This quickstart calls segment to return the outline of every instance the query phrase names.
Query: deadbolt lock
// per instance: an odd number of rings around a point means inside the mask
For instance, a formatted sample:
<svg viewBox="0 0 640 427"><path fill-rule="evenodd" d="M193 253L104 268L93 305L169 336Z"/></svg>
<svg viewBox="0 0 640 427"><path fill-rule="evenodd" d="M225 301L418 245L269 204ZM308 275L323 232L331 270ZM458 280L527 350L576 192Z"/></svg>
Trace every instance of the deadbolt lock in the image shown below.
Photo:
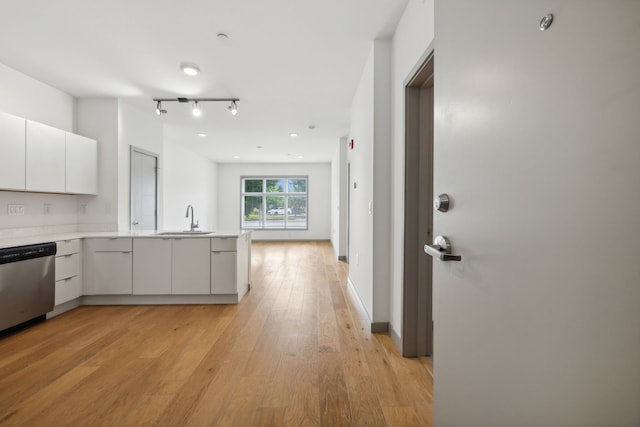
<svg viewBox="0 0 640 427"><path fill-rule="evenodd" d="M449 210L450 202L449 196L447 194L443 193L434 198L433 204L434 208L435 209L441 212L446 212Z"/></svg>

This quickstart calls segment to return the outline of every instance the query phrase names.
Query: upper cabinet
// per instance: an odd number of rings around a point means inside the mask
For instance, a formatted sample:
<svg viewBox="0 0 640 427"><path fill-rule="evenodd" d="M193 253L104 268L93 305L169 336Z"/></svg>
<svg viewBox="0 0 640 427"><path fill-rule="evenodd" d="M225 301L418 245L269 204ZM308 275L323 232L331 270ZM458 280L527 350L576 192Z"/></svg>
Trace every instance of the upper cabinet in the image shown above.
<svg viewBox="0 0 640 427"><path fill-rule="evenodd" d="M80 194L97 194L97 141L78 135L66 132L66 192Z"/></svg>
<svg viewBox="0 0 640 427"><path fill-rule="evenodd" d="M35 122L27 120L26 135L26 190L31 191L64 193L66 176L65 171L65 131Z"/></svg>
<svg viewBox="0 0 640 427"><path fill-rule="evenodd" d="M97 194L98 143L94 140L49 126L0 112L0 190L26 191L77 194Z"/></svg>
<svg viewBox="0 0 640 427"><path fill-rule="evenodd" d="M21 118L0 112L0 189L25 191L25 132L26 120Z"/></svg>

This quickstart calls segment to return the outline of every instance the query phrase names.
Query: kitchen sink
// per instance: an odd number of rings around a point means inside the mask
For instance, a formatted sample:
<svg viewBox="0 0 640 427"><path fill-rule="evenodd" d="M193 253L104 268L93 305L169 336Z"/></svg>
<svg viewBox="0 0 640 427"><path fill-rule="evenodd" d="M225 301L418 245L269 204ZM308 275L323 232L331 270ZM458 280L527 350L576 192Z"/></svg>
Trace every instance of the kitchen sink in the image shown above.
<svg viewBox="0 0 640 427"><path fill-rule="evenodd" d="M199 230L195 230L191 231L187 230L188 231L165 231L157 233L156 234L156 235L165 236L186 235L203 235L212 234L215 232L209 231Z"/></svg>

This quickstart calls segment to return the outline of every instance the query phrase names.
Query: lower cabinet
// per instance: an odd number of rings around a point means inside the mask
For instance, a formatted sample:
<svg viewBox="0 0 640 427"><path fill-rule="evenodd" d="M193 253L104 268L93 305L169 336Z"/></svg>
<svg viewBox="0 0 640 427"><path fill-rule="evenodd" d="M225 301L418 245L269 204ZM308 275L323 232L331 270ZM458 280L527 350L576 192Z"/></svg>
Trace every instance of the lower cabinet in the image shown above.
<svg viewBox="0 0 640 427"><path fill-rule="evenodd" d="M237 252L233 251L211 251L211 294L235 294L238 292L237 287L238 287L236 277L236 260Z"/></svg>
<svg viewBox="0 0 640 427"><path fill-rule="evenodd" d="M210 252L210 239L194 238L196 239L173 239L173 246L172 269L172 293L176 295L185 295L206 294L210 294L210 280L211 272L209 256Z"/></svg>
<svg viewBox="0 0 640 427"><path fill-rule="evenodd" d="M171 239L135 238L133 244L133 295L164 295L171 294L171 285L172 243Z"/></svg>
<svg viewBox="0 0 640 427"><path fill-rule="evenodd" d="M133 265L133 294L138 295L186 295L209 294L210 269L209 260L210 244L209 239L193 238L188 239L174 238L135 238L134 242Z"/></svg>
<svg viewBox="0 0 640 427"><path fill-rule="evenodd" d="M133 288L132 274L133 266L133 259L132 255L133 247L132 238L87 238L84 243L83 254L84 258L83 291L85 295L131 295Z"/></svg>
<svg viewBox="0 0 640 427"><path fill-rule="evenodd" d="M82 293L80 250L80 239L57 241L57 251L55 259L55 306L59 305L80 297Z"/></svg>

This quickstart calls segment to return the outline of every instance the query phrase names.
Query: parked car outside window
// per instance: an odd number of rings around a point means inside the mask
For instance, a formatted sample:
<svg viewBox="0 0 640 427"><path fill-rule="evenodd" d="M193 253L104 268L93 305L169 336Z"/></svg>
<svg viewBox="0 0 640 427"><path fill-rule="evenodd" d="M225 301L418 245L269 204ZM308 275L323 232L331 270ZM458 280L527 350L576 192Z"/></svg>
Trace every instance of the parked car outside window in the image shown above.
<svg viewBox="0 0 640 427"><path fill-rule="evenodd" d="M285 210L283 207L279 207L277 208L273 208L268 210L267 213L271 215L283 215L285 214ZM286 208L288 209L286 210L288 214L292 214L292 210L290 208Z"/></svg>

